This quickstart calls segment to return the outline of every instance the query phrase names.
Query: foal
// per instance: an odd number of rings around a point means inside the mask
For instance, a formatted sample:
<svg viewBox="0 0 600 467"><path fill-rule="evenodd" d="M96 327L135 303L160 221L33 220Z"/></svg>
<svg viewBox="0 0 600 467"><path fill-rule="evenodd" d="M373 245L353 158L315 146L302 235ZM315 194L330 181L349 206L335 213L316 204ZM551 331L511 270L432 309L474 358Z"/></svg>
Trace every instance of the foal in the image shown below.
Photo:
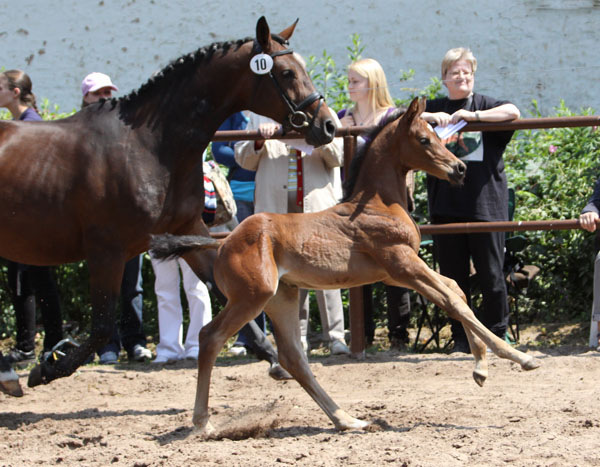
<svg viewBox="0 0 600 467"><path fill-rule="evenodd" d="M445 310L453 318L461 321L466 331L476 362L473 377L480 386L487 378L486 343L498 356L515 361L528 371L537 367L535 359L511 347L484 327L466 304L465 296L455 282L433 271L418 256L420 231L407 212L405 173L411 169L422 170L455 184L462 183L467 166L446 149L428 124L419 117L425 107L425 100L414 99L405 114L382 128L362 154L355 159L343 203L321 212L302 214L258 214L248 218L222 243L200 237L155 237L153 249L164 256L183 253L190 249L219 247L215 268L216 282L229 301L217 317L201 330L197 388L193 423L207 434L214 430L208 420L208 399L211 371L218 353L228 338L264 308L272 321L282 367L289 371L326 413L339 430L365 427L368 423L352 417L339 408L315 380L301 347L298 320L298 288L314 289L345 288L381 281L387 284L412 288Z"/></svg>

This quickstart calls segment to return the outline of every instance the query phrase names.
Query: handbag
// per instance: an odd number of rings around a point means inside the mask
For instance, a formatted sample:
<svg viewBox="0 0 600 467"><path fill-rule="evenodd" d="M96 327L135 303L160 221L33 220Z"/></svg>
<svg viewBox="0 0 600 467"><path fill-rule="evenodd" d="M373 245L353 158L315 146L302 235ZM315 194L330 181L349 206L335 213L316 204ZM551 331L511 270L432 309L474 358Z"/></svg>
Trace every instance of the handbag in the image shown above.
<svg viewBox="0 0 600 467"><path fill-rule="evenodd" d="M217 202L216 210L213 221L206 225L211 227L227 223L236 215L237 209L235 201L229 184L225 176L219 166L213 161L207 161L203 163L204 175L212 182L216 196Z"/></svg>

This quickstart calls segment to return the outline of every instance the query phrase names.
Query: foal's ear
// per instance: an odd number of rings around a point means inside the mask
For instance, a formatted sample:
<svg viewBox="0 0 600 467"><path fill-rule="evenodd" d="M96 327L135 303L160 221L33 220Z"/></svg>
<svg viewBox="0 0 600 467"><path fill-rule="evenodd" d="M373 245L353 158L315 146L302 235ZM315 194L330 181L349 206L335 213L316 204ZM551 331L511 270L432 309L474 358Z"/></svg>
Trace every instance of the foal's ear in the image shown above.
<svg viewBox="0 0 600 467"><path fill-rule="evenodd" d="M295 22L290 26L278 34L285 40L288 41L292 35L299 20L299 18L297 18Z"/></svg>
<svg viewBox="0 0 600 467"><path fill-rule="evenodd" d="M271 38L270 29L265 17L263 16L258 19L256 30L256 39L261 48L264 53L270 51L270 46Z"/></svg>
<svg viewBox="0 0 600 467"><path fill-rule="evenodd" d="M403 120L406 125L410 126L415 119L424 111L425 107L425 98L420 99L415 97L410 104L407 110L404 115Z"/></svg>

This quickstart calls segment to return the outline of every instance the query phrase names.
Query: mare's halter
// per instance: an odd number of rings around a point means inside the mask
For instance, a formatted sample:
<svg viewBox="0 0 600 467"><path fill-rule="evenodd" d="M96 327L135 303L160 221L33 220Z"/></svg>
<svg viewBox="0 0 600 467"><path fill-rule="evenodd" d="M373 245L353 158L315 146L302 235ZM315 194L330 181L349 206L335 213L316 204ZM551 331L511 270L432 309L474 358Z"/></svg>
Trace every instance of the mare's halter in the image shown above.
<svg viewBox="0 0 600 467"><path fill-rule="evenodd" d="M320 108L324 101L324 97L317 91L313 92L298 104L295 104L290 98L271 71L267 74L272 80L291 113L288 113L287 120L283 125L284 131L290 131L290 126L296 129L300 129L306 127L313 127L316 116L319 112ZM309 120L309 116L303 111L317 100L319 101L316 111ZM280 56L294 53L292 49L286 49L268 54L273 59ZM281 45L287 45L285 43ZM256 44L259 48L261 47Z"/></svg>

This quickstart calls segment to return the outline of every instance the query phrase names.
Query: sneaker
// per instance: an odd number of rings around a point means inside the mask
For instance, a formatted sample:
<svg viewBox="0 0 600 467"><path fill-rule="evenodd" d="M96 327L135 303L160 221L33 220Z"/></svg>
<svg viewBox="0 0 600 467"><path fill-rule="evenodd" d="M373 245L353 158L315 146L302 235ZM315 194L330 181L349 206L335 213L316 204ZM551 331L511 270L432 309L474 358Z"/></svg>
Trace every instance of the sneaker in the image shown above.
<svg viewBox="0 0 600 467"><path fill-rule="evenodd" d="M193 361L197 361L198 359L199 350L198 348L194 348L192 349L187 349L185 353L185 360Z"/></svg>
<svg viewBox="0 0 600 467"><path fill-rule="evenodd" d="M341 340L335 340L329 345L331 355L349 355L350 351L347 345Z"/></svg>
<svg viewBox="0 0 600 467"><path fill-rule="evenodd" d="M139 344L136 344L130 352L128 352L128 357L129 361L142 362L152 359L152 354L150 350L146 348Z"/></svg>
<svg viewBox="0 0 600 467"><path fill-rule="evenodd" d="M228 352L234 356L245 356L247 355L247 351L245 347L243 346L232 346L229 350Z"/></svg>
<svg viewBox="0 0 600 467"><path fill-rule="evenodd" d="M118 363L118 355L116 352L112 351L109 351L102 353L99 358L99 363L103 365L115 364Z"/></svg>
<svg viewBox="0 0 600 467"><path fill-rule="evenodd" d="M22 362L31 361L36 359L35 350L27 351L29 352L23 351L17 348L13 348L8 351L5 355L5 359L11 364Z"/></svg>
<svg viewBox="0 0 600 467"><path fill-rule="evenodd" d="M157 357L149 363L159 365L171 364L176 362L180 359L174 358L169 358L164 356L157 355Z"/></svg>
<svg viewBox="0 0 600 467"><path fill-rule="evenodd" d="M401 351L407 350L410 346L409 340L408 337L391 337L390 340L390 350L394 350Z"/></svg>
<svg viewBox="0 0 600 467"><path fill-rule="evenodd" d="M462 340L456 340L453 348L450 352L451 354L456 353L461 353L470 354L471 352L468 341Z"/></svg>

